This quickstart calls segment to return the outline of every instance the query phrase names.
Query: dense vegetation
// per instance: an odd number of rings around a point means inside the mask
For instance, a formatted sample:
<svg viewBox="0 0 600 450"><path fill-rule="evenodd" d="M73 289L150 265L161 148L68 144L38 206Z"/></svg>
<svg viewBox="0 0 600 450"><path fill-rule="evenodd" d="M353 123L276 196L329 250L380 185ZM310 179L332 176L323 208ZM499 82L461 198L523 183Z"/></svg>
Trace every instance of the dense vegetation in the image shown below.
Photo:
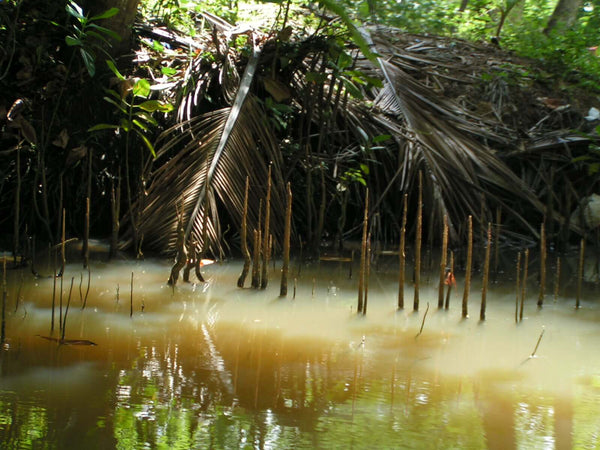
<svg viewBox="0 0 600 450"><path fill-rule="evenodd" d="M569 230L582 234L587 231L569 218L577 205L596 191L598 180L597 136L600 83L600 3L570 0L568 12L560 12L556 1L510 0L391 2L325 1L317 5L291 1L244 4L236 2L131 1L122 12L105 2L13 0L0 3L0 97L1 155L0 213L4 247L25 255L35 240L56 243L62 235L64 209L66 237L110 236L114 251L119 240L140 254L145 249L173 250L178 220L184 224L187 239L210 243L213 254L238 245L246 178L250 176L249 228L257 228L262 219L269 164L272 169L272 233L281 240L286 182L294 193L294 241L317 251L320 244L357 236L367 186L371 194L373 238L388 242L398 241L404 193L412 211L416 210L418 173L424 173L425 235L439 240L441 218L449 215L452 240L460 242L469 213L483 224L500 216L509 231L503 239L532 239L546 220L551 240L569 243ZM124 14L133 6L139 9L131 38L126 35L133 21ZM88 204L91 211L89 226L85 220Z"/></svg>

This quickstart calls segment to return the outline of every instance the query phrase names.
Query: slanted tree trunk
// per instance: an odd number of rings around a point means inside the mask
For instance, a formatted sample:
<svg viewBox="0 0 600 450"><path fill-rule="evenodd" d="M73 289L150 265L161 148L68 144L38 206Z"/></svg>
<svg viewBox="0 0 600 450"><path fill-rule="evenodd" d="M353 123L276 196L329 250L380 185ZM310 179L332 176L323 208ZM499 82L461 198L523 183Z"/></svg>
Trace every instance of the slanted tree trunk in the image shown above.
<svg viewBox="0 0 600 450"><path fill-rule="evenodd" d="M564 29L572 26L575 22L577 18L577 15L583 4L583 0L559 0L544 30L544 34L547 35L558 27Z"/></svg>

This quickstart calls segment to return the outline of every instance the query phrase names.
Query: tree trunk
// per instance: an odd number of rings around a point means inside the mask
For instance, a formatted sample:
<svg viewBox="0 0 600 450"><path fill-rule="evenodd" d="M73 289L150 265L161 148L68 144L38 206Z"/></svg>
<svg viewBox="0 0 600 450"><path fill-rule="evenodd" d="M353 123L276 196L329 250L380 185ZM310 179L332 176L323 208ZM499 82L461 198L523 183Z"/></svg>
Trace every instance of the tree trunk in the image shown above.
<svg viewBox="0 0 600 450"><path fill-rule="evenodd" d="M94 15L99 14L113 7L119 8L119 13L112 17L102 21L101 25L112 30L121 37L121 41L112 43L113 47L111 52L114 56L128 50L130 46L131 29L136 17L138 6L141 0L82 0L80 5L84 8L84 13L90 17Z"/></svg>
<svg viewBox="0 0 600 450"><path fill-rule="evenodd" d="M579 11L583 4L583 0L559 0L549 21L543 33L547 35L558 27L565 29L572 26L575 22Z"/></svg>

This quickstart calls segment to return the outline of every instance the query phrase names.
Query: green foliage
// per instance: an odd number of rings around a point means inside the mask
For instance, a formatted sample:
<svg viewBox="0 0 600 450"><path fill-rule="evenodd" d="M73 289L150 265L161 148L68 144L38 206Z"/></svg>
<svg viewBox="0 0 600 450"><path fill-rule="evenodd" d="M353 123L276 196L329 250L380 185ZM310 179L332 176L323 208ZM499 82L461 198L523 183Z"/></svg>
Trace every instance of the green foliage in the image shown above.
<svg viewBox="0 0 600 450"><path fill-rule="evenodd" d="M109 29L101 26L95 22L112 17L119 12L119 8L111 8L97 15L91 17L85 16L81 7L74 0L69 0L65 8L67 12L75 21L72 27L71 33L64 38L68 46L79 47L79 52L86 69L92 78L96 72L95 62L96 52L99 51L106 53L103 46L110 46L109 37L120 41L120 36Z"/></svg>
<svg viewBox="0 0 600 450"><path fill-rule="evenodd" d="M144 143L153 156L156 156L154 148L152 144L146 135L154 127L158 125L152 114L156 112L170 113L173 109L173 105L159 100L149 99L151 92L151 86L147 79L136 79L125 97L114 90L110 89L105 90L108 95L103 99L113 105L116 109L120 118L118 124L108 124L104 123L98 124L88 129L89 132L111 129L118 133L122 130L129 135L133 131ZM121 82L127 84L131 80L126 79L118 70L111 60L106 60L107 64L110 69Z"/></svg>

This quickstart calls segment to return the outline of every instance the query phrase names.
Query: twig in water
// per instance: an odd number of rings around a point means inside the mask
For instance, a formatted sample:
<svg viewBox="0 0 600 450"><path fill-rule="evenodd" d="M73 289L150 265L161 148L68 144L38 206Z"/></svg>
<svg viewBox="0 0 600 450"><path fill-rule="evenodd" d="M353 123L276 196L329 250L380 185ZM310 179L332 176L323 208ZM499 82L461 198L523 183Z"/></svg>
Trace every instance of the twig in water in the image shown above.
<svg viewBox="0 0 600 450"><path fill-rule="evenodd" d="M85 309L87 303L87 299L89 294L90 289L91 277L91 268L89 264L89 262L87 266L88 272L88 280L86 292L84 297L83 302L82 309Z"/></svg>
<svg viewBox="0 0 600 450"><path fill-rule="evenodd" d="M83 304L83 296L82 289L83 275L81 271L80 274L80 280L79 287L80 303Z"/></svg>
<svg viewBox="0 0 600 450"><path fill-rule="evenodd" d="M130 299L130 319L133 315L133 280L134 274L132 271L131 276L131 280Z"/></svg>
<svg viewBox="0 0 600 450"><path fill-rule="evenodd" d="M530 358L534 358L541 341L545 331L545 327L542 327L542 330L540 334L535 347L533 351L530 356Z"/></svg>
<svg viewBox="0 0 600 450"><path fill-rule="evenodd" d="M429 308L429 302L427 302L427 306L426 309L422 322L419 333L415 336L415 338L419 337L422 333L427 315Z"/></svg>
<svg viewBox="0 0 600 450"><path fill-rule="evenodd" d="M21 270L20 277L20 281L15 300L15 314L17 311L20 303L22 288L23 288L24 278L23 273Z"/></svg>
<svg viewBox="0 0 600 450"><path fill-rule="evenodd" d="M72 277L70 287L69 294L65 311L62 326L62 330L61 341L65 341L65 333L67 317L68 312L71 298L74 277Z"/></svg>

